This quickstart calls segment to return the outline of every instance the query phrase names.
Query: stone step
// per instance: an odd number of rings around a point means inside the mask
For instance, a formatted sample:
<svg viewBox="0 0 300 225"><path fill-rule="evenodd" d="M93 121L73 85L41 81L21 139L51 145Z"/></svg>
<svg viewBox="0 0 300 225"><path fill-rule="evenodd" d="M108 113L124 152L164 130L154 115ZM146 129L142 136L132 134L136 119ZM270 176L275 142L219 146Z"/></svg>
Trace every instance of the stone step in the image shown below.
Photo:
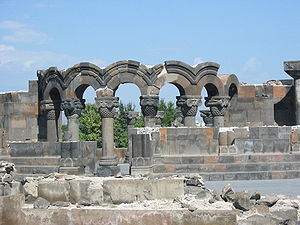
<svg viewBox="0 0 300 225"><path fill-rule="evenodd" d="M186 173L190 172L194 173L217 172L236 172L243 171L247 172L258 171L275 171L296 170L300 170L300 162L261 162L259 163L240 163L206 164L189 164L165 165L161 164L153 166L153 172L156 173L174 172L175 173Z"/></svg>
<svg viewBox="0 0 300 225"><path fill-rule="evenodd" d="M17 173L22 174L43 174L58 173L59 169L59 166L53 166L35 165L16 165L16 167Z"/></svg>
<svg viewBox="0 0 300 225"><path fill-rule="evenodd" d="M222 172L202 173L198 173L203 177L204 181L220 181L229 180L227 181L234 180L261 180L282 179L296 179L300 178L300 170L290 170L286 171L269 171L249 172L245 171L233 172ZM154 175L156 175L160 177L168 177L170 176L177 175L179 174L173 173L158 173ZM180 175L188 175L188 173L183 173Z"/></svg>
<svg viewBox="0 0 300 225"><path fill-rule="evenodd" d="M163 156L154 159L154 164L196 164L229 163L245 163L268 162L300 162L300 153L286 154L250 154L228 155L203 155L201 156L197 155L185 156L177 155L167 156Z"/></svg>
<svg viewBox="0 0 300 225"><path fill-rule="evenodd" d="M71 175L80 175L84 173L84 169L81 167L60 167L59 169L59 173L61 173Z"/></svg>
<svg viewBox="0 0 300 225"><path fill-rule="evenodd" d="M44 156L46 157L13 157L7 158L6 162L7 161L12 162L16 165L36 165L53 166L59 166L60 164L60 157L50 157ZM3 160L5 160L4 158Z"/></svg>
<svg viewBox="0 0 300 225"><path fill-rule="evenodd" d="M215 173L200 173L200 174L206 182L207 181L211 181L232 180L261 180L282 179L295 179L300 178L300 170L290 170L286 171L271 171L247 172L243 171L239 172L235 172Z"/></svg>

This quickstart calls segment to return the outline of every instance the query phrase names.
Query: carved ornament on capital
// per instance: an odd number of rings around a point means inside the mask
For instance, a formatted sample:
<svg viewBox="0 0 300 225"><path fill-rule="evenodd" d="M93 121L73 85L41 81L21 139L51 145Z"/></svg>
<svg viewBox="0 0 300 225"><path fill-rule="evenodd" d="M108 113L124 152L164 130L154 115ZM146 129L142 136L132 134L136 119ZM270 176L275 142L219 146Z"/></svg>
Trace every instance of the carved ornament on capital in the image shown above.
<svg viewBox="0 0 300 225"><path fill-rule="evenodd" d="M210 110L200 110L200 115L203 119L204 122L206 126L208 125L212 125L213 123L213 116Z"/></svg>
<svg viewBox="0 0 300 225"><path fill-rule="evenodd" d="M130 125L135 125L137 117L139 116L139 113L134 111L126 111L125 113L125 117L127 121L127 124Z"/></svg>
<svg viewBox="0 0 300 225"><path fill-rule="evenodd" d="M176 104L181 108L181 111L183 115L183 117L194 116L196 116L197 112L197 107L201 105L201 96L193 96L187 95L184 95L180 96L176 96L177 100Z"/></svg>
<svg viewBox="0 0 300 225"><path fill-rule="evenodd" d="M230 97L228 96L214 96L212 97L206 97L205 100L205 106L210 107L210 111L211 111L213 117L218 116L224 116L226 110L229 105L230 99Z"/></svg>
<svg viewBox="0 0 300 225"><path fill-rule="evenodd" d="M116 113L116 108L120 107L119 106L119 98L117 97L99 97L95 98L96 101L96 105L99 109L100 114L102 118L113 118L115 117L117 112Z"/></svg>
<svg viewBox="0 0 300 225"><path fill-rule="evenodd" d="M81 113L85 106L85 100L83 99L64 99L61 104L61 111L62 109L65 113L66 117L70 117L74 115L79 116L81 115Z"/></svg>
<svg viewBox="0 0 300 225"><path fill-rule="evenodd" d="M140 104L142 112L144 116L155 117L157 113L159 102L159 96L157 95L144 95L140 96Z"/></svg>
<svg viewBox="0 0 300 225"><path fill-rule="evenodd" d="M58 105L62 102L58 101L48 100L44 100L40 102L40 108L42 112L46 113L46 116L47 120L55 120L56 118L56 109L57 109L56 105Z"/></svg>

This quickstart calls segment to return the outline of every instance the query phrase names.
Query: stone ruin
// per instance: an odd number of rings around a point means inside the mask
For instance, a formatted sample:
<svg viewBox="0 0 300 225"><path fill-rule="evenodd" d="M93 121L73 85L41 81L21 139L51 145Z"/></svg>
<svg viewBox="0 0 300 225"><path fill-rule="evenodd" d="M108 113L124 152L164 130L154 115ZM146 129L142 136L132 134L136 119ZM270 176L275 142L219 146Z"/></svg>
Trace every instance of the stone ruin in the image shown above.
<svg viewBox="0 0 300 225"><path fill-rule="evenodd" d="M262 199L253 193L235 193L230 186L229 191L224 187L223 194L216 194L206 188L199 180L198 174L206 181L228 180L279 179L300 178L300 61L292 61L284 62L284 69L293 79L270 81L263 84L253 85L240 82L234 74L218 74L219 64L211 62L201 63L194 67L179 61L167 61L149 68L139 62L127 60L114 63L104 68L100 68L90 63L81 63L65 70L52 67L37 72L38 80L29 81L29 91L0 93L0 158L9 172L3 175L0 192L0 218L6 224L95 224L100 212L102 224L137 224L141 217L144 225L153 220L159 224L297 224L297 201L284 200L268 196ZM115 95L119 85L126 83L136 84L140 91L140 104L145 124L144 128L134 128L138 112L127 112L128 132L128 149L115 149L113 135L114 117L120 101ZM95 102L102 120L102 148L97 148L96 142L79 141L79 117L85 106L84 92L90 85L96 92ZM167 83L175 85L179 91L176 104L180 109L172 127L161 127L163 113L158 111L160 89ZM207 90L207 97L202 101L209 110L200 110L205 126L197 126L195 118L199 107L202 103L201 93L203 88ZM61 129L63 112L67 118L69 130L63 137ZM168 205L159 212L159 205ZM143 211L141 204L149 207ZM117 214L114 218L110 217L111 213ZM200 183L191 185L197 179ZM230 192L228 199L224 194ZM13 211L14 216L7 215ZM65 211L60 207L67 207ZM205 202L199 203L199 199ZM88 216L84 219L83 214Z"/></svg>

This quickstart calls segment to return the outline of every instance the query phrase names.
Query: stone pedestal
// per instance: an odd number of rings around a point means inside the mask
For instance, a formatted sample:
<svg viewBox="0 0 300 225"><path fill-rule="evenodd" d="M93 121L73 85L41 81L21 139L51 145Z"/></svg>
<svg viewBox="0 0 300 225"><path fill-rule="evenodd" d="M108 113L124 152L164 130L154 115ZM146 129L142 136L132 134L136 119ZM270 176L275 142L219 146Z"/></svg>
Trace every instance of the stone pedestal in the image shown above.
<svg viewBox="0 0 300 225"><path fill-rule="evenodd" d="M41 110L46 114L47 124L47 141L50 142L57 142L58 140L58 134L57 119L57 114L59 114L60 110L57 113L57 109L59 109L61 108L57 105L60 105L60 101L45 100L40 102Z"/></svg>
<svg viewBox="0 0 300 225"><path fill-rule="evenodd" d="M210 110L200 110L200 116L202 117L206 127L212 127L213 125L213 118L212 114Z"/></svg>
<svg viewBox="0 0 300 225"><path fill-rule="evenodd" d="M62 101L61 108L65 113L66 116L68 120L68 134L67 141L79 141L79 117L81 114L82 109L84 108L84 104L85 100L75 99L66 99Z"/></svg>
<svg viewBox="0 0 300 225"><path fill-rule="evenodd" d="M284 63L284 68L285 72L289 74L294 80L294 91L295 95L294 102L295 109L296 125L300 125L300 61L287 61L285 62Z"/></svg>
<svg viewBox="0 0 300 225"><path fill-rule="evenodd" d="M102 154L103 154L100 160L100 166L116 166L117 162L116 157L114 153L114 130L113 126L114 122L114 118L116 114L116 110L115 110L119 105L119 98L117 97L99 97L95 99L96 101L96 105L99 109L99 112L102 119Z"/></svg>
<svg viewBox="0 0 300 225"><path fill-rule="evenodd" d="M176 96L177 100L176 104L181 108L181 111L183 116L183 120L184 126L191 127L195 126L195 117L197 113L198 106L202 105L201 104L201 96L182 95L183 96Z"/></svg>
<svg viewBox="0 0 300 225"><path fill-rule="evenodd" d="M224 115L227 108L229 104L230 97L228 96L214 96L212 97L206 97L205 100L206 100L205 105L210 108L211 113L213 117L213 126L216 127L220 127L224 126Z"/></svg>
<svg viewBox="0 0 300 225"><path fill-rule="evenodd" d="M157 95L144 95L140 96L140 104L142 112L144 117L145 127L155 127L156 125L156 121L157 121L156 117L159 101L159 96Z"/></svg>

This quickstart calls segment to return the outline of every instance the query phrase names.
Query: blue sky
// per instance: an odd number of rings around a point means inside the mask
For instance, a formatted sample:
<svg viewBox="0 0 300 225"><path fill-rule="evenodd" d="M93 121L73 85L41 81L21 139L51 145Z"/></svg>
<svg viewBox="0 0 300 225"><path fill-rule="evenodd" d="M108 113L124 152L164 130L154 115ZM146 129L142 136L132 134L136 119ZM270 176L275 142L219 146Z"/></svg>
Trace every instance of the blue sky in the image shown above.
<svg viewBox="0 0 300 225"><path fill-rule="evenodd" d="M119 60L132 59L147 65L153 65L169 60L179 60L193 65L205 61L214 61L221 65L219 73L235 73L241 81L252 83L261 83L271 79L290 79L284 72L282 63L286 60L300 60L300 0L245 1L241 0L215 1L191 1L168 0L154 1L134 0L121 1L53 0L49 1L33 0L20 1L12 0L0 0L0 91L27 89L27 80L36 79L36 70L55 66L65 69L82 61L89 61L101 66L105 66ZM133 95L138 97L137 88L127 85L118 92L124 102L130 101ZM163 89L162 96L168 98L177 94L177 90L170 86ZM86 95L91 96L93 91L89 90Z"/></svg>

